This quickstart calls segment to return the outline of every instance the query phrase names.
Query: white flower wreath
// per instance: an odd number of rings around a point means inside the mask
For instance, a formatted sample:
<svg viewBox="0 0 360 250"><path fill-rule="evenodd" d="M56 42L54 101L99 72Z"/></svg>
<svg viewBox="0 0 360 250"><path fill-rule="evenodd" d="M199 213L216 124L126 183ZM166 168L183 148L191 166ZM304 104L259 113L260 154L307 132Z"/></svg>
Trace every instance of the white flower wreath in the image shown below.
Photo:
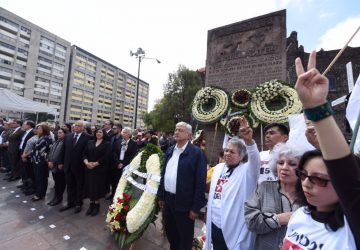
<svg viewBox="0 0 360 250"><path fill-rule="evenodd" d="M207 124L215 122L219 120L227 111L229 107L229 99L227 93L223 90L217 88L211 87L205 87L197 92L193 102L192 109L192 114L195 120L196 120L200 123ZM214 105L209 109L205 108L212 103Z"/></svg>
<svg viewBox="0 0 360 250"><path fill-rule="evenodd" d="M266 123L275 123L273 122L283 123L287 122L288 116L295 113L300 113L302 109L302 105L295 90L292 88L287 86L276 80L272 80L272 81L262 84L256 88L251 98L250 106L252 114L259 120ZM278 96L279 96L285 100L285 104L282 108L275 110L271 110L267 107L266 102L273 99Z"/></svg>

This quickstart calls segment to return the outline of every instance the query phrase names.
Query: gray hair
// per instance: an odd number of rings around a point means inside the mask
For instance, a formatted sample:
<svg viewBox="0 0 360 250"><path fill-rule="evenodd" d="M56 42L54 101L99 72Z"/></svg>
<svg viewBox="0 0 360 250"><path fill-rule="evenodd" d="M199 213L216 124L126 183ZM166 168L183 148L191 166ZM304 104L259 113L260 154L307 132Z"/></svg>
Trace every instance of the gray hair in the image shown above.
<svg viewBox="0 0 360 250"><path fill-rule="evenodd" d="M182 122L178 122L176 125L176 127L181 126L185 126L188 133L191 134L192 134L192 126L189 124L185 122L181 121Z"/></svg>
<svg viewBox="0 0 360 250"><path fill-rule="evenodd" d="M303 154L305 153L306 149L299 145L297 145L289 143L279 143L274 146L274 148L270 157L269 166L272 172L276 177L277 175L277 163L279 159L281 156L285 156L287 158L293 158L300 159Z"/></svg>
<svg viewBox="0 0 360 250"><path fill-rule="evenodd" d="M125 131L129 132L130 136L132 133L132 129L129 127L124 127L122 130L122 132Z"/></svg>
<svg viewBox="0 0 360 250"><path fill-rule="evenodd" d="M237 137L234 137L230 139L229 142L235 146L236 146L240 155L244 157L243 158L241 161L242 162L247 162L248 158L248 156L247 151L245 145L242 140Z"/></svg>

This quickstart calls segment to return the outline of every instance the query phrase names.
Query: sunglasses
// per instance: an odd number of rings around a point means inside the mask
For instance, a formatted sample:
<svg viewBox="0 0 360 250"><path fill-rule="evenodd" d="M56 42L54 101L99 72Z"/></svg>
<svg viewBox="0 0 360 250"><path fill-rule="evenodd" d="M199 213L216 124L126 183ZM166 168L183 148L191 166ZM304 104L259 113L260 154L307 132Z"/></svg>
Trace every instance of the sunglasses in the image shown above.
<svg viewBox="0 0 360 250"><path fill-rule="evenodd" d="M308 178L311 183L320 187L326 187L329 181L331 180L326 179L316 176L309 176L305 171L297 170L296 171L296 175L302 180L300 181L305 181L306 178Z"/></svg>

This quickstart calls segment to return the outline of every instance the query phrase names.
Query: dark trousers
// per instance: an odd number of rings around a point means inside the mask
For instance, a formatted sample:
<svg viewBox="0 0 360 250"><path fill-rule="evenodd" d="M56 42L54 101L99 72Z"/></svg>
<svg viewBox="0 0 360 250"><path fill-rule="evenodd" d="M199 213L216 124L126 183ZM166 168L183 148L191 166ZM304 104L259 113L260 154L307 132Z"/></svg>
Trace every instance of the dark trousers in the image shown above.
<svg viewBox="0 0 360 250"><path fill-rule="evenodd" d="M16 178L20 177L21 173L21 170L19 164L20 156L19 151L15 151L17 152L8 152L9 163L10 163L12 174L13 177Z"/></svg>
<svg viewBox="0 0 360 250"><path fill-rule="evenodd" d="M63 194L65 190L66 185L65 178L65 174L63 170L56 169L56 171L54 172L52 172L53 179L55 184L55 191L54 198L58 198L61 199L63 198Z"/></svg>
<svg viewBox="0 0 360 250"><path fill-rule="evenodd" d="M165 209L164 214L165 226L165 230L168 240L170 244L170 250L191 250L194 233L194 221L189 218L189 211L183 212L176 211L175 204L175 195L165 192Z"/></svg>
<svg viewBox="0 0 360 250"><path fill-rule="evenodd" d="M226 243L223 236L222 230L216 226L216 225L212 223L211 234L212 236L213 250L228 250Z"/></svg>
<svg viewBox="0 0 360 250"><path fill-rule="evenodd" d="M70 169L65 172L65 177L67 188L67 199L68 205L71 205L82 206L83 200L84 179L84 172L80 173L75 173Z"/></svg>
<svg viewBox="0 0 360 250"><path fill-rule="evenodd" d="M26 162L23 162L22 159L20 159L19 164L21 165L22 175L23 184L25 185L26 189L30 190L35 190L35 174L33 164L31 163L29 157Z"/></svg>
<svg viewBox="0 0 360 250"><path fill-rule="evenodd" d="M118 183L122 175L123 169L111 168L110 173L110 178L111 192L113 196L115 194Z"/></svg>
<svg viewBox="0 0 360 250"><path fill-rule="evenodd" d="M34 164L34 171L36 187L36 196L39 197L44 197L46 194L48 183L48 169L47 162L44 161L37 164Z"/></svg>
<svg viewBox="0 0 360 250"><path fill-rule="evenodd" d="M8 149L4 147L0 147L0 155L1 167L6 168L6 170L10 171L11 169L8 156L7 150Z"/></svg>

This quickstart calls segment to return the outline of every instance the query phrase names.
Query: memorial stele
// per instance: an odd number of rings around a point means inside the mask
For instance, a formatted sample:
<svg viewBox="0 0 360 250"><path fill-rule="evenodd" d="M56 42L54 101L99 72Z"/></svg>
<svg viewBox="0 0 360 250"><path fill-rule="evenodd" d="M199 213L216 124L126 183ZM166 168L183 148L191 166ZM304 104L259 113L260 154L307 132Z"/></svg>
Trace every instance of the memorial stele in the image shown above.
<svg viewBox="0 0 360 250"><path fill-rule="evenodd" d="M246 88L250 89L269 80L275 79L286 80L286 10L282 10L239 22L210 30L208 32L207 49L206 70L205 85L221 87L231 94L235 90L241 88ZM221 148L223 141L224 133L219 126L213 125L205 127L205 133L207 144L207 155L210 162L216 161L216 157Z"/></svg>

